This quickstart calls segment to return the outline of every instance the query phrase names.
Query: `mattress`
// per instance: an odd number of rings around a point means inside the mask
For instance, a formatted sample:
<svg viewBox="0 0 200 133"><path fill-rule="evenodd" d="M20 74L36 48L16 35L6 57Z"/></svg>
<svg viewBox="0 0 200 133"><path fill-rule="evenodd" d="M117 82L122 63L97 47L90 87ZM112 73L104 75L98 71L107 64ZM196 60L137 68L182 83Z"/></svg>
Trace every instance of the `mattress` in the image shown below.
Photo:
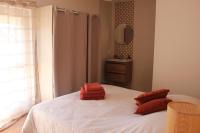
<svg viewBox="0 0 200 133"><path fill-rule="evenodd" d="M141 92L136 91L114 86L108 85L102 85L105 89L106 93L106 99L97 101L94 100L90 101L86 101L80 100L79 92L77 92L60 97L54 100L42 103L34 106L30 111L24 124L23 129L23 133L164 133L166 126L166 111L159 112L143 116L134 114L137 108L134 99L137 95L141 94ZM176 95L169 95L168 97L175 101L182 101L194 103L200 104L199 100L188 96Z"/></svg>

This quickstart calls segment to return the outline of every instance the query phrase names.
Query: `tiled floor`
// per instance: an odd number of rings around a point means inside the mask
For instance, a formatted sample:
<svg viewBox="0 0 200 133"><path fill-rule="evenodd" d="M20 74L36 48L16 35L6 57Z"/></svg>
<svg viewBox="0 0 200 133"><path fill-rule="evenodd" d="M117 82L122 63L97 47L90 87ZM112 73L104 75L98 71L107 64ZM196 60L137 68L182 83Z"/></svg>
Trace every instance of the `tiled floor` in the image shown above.
<svg viewBox="0 0 200 133"><path fill-rule="evenodd" d="M26 116L23 117L23 118L19 120L19 121L9 128L1 132L0 133L22 133L21 130L23 125L26 118Z"/></svg>

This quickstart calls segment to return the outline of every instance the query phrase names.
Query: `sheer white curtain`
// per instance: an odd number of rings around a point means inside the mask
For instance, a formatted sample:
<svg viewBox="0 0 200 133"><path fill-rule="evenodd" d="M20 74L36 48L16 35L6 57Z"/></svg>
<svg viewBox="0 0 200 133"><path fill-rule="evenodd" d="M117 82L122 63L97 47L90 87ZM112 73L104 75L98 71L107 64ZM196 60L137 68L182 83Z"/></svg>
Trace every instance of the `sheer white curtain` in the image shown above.
<svg viewBox="0 0 200 133"><path fill-rule="evenodd" d="M34 52L35 54L34 47L35 41L34 39L33 16L32 10L27 8L12 6L5 4L0 3L0 131L14 122L18 118L28 112L28 111L32 106L35 102L35 71Z"/></svg>

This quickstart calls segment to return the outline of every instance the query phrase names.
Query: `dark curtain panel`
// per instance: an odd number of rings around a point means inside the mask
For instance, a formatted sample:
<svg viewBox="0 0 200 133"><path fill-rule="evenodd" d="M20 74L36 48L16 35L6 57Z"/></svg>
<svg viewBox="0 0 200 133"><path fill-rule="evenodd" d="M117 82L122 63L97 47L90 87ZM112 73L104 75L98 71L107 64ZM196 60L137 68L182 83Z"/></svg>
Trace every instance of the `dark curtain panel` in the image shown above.
<svg viewBox="0 0 200 133"><path fill-rule="evenodd" d="M75 13L68 11L62 12L64 11L55 11L54 16L54 52L53 50L54 56L54 75L55 97L61 96L70 93L80 90L80 87L86 82L87 68L86 70L87 64L87 30L87 14L79 13Z"/></svg>

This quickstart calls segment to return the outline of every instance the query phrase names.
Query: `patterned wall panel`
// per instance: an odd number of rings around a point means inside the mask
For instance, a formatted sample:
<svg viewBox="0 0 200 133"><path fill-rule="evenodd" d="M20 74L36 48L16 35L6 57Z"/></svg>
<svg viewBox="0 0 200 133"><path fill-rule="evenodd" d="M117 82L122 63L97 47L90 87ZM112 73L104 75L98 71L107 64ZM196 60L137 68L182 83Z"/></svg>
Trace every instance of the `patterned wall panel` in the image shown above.
<svg viewBox="0 0 200 133"><path fill-rule="evenodd" d="M115 28L120 24L128 24L132 26L133 28L134 22L134 0L127 0L129 1L125 1L115 2L115 10L114 8L115 15L114 19L115 23ZM121 56L119 57L127 58L129 55L132 59L133 55L133 40L130 44L126 45L122 45L116 44L115 47L115 51L114 49L115 55Z"/></svg>

